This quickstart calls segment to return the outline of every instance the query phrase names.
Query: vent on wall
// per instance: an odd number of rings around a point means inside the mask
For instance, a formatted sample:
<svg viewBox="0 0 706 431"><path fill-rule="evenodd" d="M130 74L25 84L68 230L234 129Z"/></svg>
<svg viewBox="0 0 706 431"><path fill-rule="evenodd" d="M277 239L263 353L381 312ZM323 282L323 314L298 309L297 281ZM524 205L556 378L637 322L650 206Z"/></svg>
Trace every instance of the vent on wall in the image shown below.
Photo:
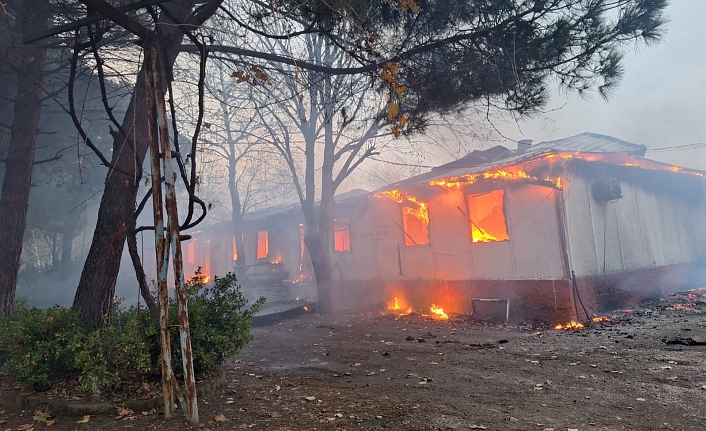
<svg viewBox="0 0 706 431"><path fill-rule="evenodd" d="M611 177L605 177L595 183L593 188L594 193L594 197L599 201L615 201L623 197L621 193L621 188L617 178Z"/></svg>

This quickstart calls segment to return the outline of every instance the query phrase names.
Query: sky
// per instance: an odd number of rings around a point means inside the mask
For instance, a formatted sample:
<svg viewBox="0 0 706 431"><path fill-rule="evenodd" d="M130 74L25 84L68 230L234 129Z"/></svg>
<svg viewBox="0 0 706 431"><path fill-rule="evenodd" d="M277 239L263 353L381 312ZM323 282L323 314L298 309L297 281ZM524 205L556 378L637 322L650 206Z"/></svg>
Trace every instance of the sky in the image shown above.
<svg viewBox="0 0 706 431"><path fill-rule="evenodd" d="M649 148L656 148L706 142L706 33L703 19L706 15L706 0L673 0L665 12L670 20L662 42L655 46L628 47L624 61L625 74L619 86L606 103L597 93L587 101L574 94L564 95L556 92L547 109L562 108L548 113L548 119L539 118L517 123L495 124L508 139L503 145L514 149L514 140L533 139L535 143L572 136L586 131L608 135L630 142L645 145ZM647 152L646 157L688 167L706 170L706 147L698 150Z"/></svg>

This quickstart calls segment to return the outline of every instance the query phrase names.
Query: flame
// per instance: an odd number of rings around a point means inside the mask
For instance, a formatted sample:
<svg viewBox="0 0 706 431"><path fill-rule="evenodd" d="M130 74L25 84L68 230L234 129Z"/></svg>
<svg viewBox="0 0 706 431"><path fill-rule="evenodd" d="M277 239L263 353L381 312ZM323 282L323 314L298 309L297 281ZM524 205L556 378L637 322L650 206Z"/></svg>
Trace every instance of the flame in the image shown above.
<svg viewBox="0 0 706 431"><path fill-rule="evenodd" d="M472 226L472 243L485 242L483 243L500 241L502 240L492 235L487 232L480 229L474 224Z"/></svg>
<svg viewBox="0 0 706 431"><path fill-rule="evenodd" d="M410 314L412 312L412 308L410 307L407 308L406 311L402 312L401 311L403 307L401 304L400 300L398 297L394 297L392 301L388 302L387 307L388 310L398 312L399 315L402 316Z"/></svg>
<svg viewBox="0 0 706 431"><path fill-rule="evenodd" d="M554 327L555 330L572 330L586 328L584 327L586 326L581 323L572 320L572 321L564 325L559 324Z"/></svg>
<svg viewBox="0 0 706 431"><path fill-rule="evenodd" d="M397 189L386 191L373 195L377 198L381 198L386 197L395 201L401 204L413 204L405 207L406 213L418 219L423 220L428 224L429 222L429 216L428 205L426 202L422 201L415 197Z"/></svg>
<svg viewBox="0 0 706 431"><path fill-rule="evenodd" d="M283 261L279 258L276 259L271 262L271 264L275 265L280 263Z"/></svg>
<svg viewBox="0 0 706 431"><path fill-rule="evenodd" d="M309 310L310 312L310 308L308 306L304 306L303 309L303 310L308 312Z"/></svg>
<svg viewBox="0 0 706 431"><path fill-rule="evenodd" d="M460 189L462 182L464 185L473 184L481 180L495 180L497 179L509 181L533 181L546 182L551 184L556 188L561 188L561 183L560 178L551 178L547 177L543 179L533 176L522 170L518 170L513 172L506 170L497 170L475 174L469 174L430 181L428 185L446 187L450 189Z"/></svg>
<svg viewBox="0 0 706 431"><path fill-rule="evenodd" d="M617 317L613 315L614 316L600 316L592 318L592 322L596 322L595 323L599 322L603 322L608 321L611 319L613 319Z"/></svg>
<svg viewBox="0 0 706 431"><path fill-rule="evenodd" d="M591 162L605 162L621 166L665 170L677 173L684 173L704 178L704 173L675 166L670 166L647 160L629 156L621 157L611 154L604 154L573 152L562 152L546 154L538 158L553 162L557 157L566 160L576 159ZM450 177L430 181L428 185L445 187L451 189L460 189L462 185L473 184L480 180L489 180L500 179L508 181L546 182L558 189L562 188L561 177L554 178L546 177L542 179L531 175L522 170L511 171L502 169L494 171ZM624 161L626 157L630 161Z"/></svg>
<svg viewBox="0 0 706 431"><path fill-rule="evenodd" d="M444 312L443 308L438 308L435 304L431 304L430 310L432 314L432 316L442 320L446 320L450 317Z"/></svg>

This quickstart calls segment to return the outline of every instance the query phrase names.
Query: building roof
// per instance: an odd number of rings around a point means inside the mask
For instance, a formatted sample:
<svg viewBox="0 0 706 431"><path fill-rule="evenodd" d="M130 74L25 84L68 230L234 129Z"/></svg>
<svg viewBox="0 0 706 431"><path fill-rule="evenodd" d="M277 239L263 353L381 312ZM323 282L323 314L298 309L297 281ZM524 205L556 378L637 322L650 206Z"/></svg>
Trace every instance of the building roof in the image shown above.
<svg viewBox="0 0 706 431"><path fill-rule="evenodd" d="M301 208L301 204L297 199L296 203L284 204L273 206L244 214L244 220L258 220L277 215L283 214L293 210L297 210ZM334 200L338 203L342 203L360 196L364 196L369 194L369 191L359 188L357 188L335 195ZM318 205L319 201L315 203Z"/></svg>
<svg viewBox="0 0 706 431"><path fill-rule="evenodd" d="M548 154L557 153L569 153L582 155L585 160L600 161L617 165L634 166L639 166L646 169L668 169L674 172L695 173L700 176L704 173L694 170L680 168L643 158L648 147L627 142L613 137L589 132L585 132L571 137L550 141L546 141L529 147L526 151L510 150L506 152L499 150L497 146L484 151L475 151L460 159L435 168L430 171L387 186L373 192L377 193L386 190L405 188L426 184L432 181L481 173L523 163L533 159L538 159ZM494 159L492 155L505 155Z"/></svg>
<svg viewBox="0 0 706 431"><path fill-rule="evenodd" d="M566 138L550 141L546 141L530 147L530 151L535 152L544 152L552 150L589 152L596 153L621 153L644 157L647 147L643 145L630 143L610 136L589 132L585 132L580 134Z"/></svg>

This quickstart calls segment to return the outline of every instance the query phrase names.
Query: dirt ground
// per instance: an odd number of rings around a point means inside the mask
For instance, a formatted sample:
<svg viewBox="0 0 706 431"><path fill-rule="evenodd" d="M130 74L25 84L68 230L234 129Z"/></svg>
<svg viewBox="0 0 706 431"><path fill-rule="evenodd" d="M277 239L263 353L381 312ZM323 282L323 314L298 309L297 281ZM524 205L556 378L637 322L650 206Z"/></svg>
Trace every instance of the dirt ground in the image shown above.
<svg viewBox="0 0 706 431"><path fill-rule="evenodd" d="M256 339L227 366L228 385L214 395L200 399L201 429L308 430L594 430L706 430L706 346L664 343L675 342L706 341L706 289L700 289L610 314L608 320L577 331L560 331L539 325L488 324L457 315L443 321L419 315L401 316L371 312L330 315L305 314L252 330ZM87 423L78 424L79 417L58 416L52 430L187 429L181 411L176 412L178 418L165 422L157 410L115 416L92 416ZM33 411L5 409L0 430L19 430L32 424ZM35 430L47 425L36 423Z"/></svg>

